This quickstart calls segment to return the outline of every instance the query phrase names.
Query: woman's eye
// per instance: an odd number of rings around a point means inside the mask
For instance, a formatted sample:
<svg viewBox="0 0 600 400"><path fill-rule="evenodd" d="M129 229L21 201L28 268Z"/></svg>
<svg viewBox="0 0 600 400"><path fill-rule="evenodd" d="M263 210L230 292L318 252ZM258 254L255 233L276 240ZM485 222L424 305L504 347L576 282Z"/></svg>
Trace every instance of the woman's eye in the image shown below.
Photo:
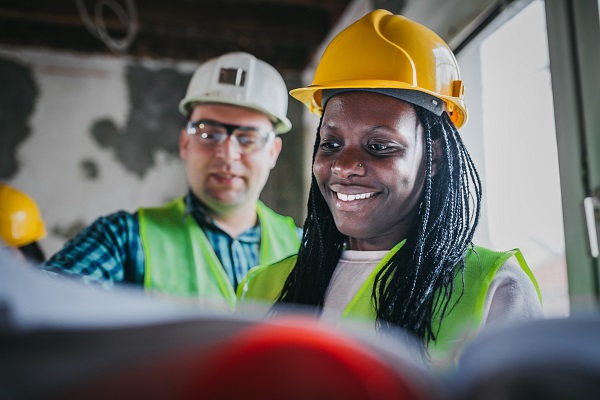
<svg viewBox="0 0 600 400"><path fill-rule="evenodd" d="M341 146L336 142L330 141L324 141L320 144L320 148L325 151L331 151L336 149Z"/></svg>
<svg viewBox="0 0 600 400"><path fill-rule="evenodd" d="M383 156L396 154L404 149L402 145L393 142L381 143L372 142L367 145L368 151L374 155L378 155Z"/></svg>
<svg viewBox="0 0 600 400"><path fill-rule="evenodd" d="M371 149L379 152L380 151L384 151L388 149L390 147L388 146L383 144L379 144L375 143L374 144L370 144L369 146Z"/></svg>

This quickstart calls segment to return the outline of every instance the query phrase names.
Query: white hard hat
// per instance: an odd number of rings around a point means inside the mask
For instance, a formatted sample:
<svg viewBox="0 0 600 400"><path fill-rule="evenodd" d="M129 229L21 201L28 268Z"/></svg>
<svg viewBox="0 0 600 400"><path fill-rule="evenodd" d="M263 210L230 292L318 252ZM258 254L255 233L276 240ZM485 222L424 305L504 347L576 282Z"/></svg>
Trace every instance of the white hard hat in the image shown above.
<svg viewBox="0 0 600 400"><path fill-rule="evenodd" d="M191 105L198 102L231 104L253 109L263 113L270 117L274 124L275 133L285 133L291 129L291 123L287 117L288 93L284 80L275 68L250 54L243 52L231 52L209 60L202 64L195 72L189 84L185 98L179 103L179 109L184 115L188 115Z"/></svg>

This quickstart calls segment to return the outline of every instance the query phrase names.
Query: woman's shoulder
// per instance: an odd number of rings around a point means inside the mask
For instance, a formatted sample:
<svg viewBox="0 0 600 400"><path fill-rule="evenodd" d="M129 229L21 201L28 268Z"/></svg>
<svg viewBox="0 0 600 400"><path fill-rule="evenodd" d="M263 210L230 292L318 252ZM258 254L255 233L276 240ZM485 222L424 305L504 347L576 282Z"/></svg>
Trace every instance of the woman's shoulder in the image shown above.
<svg viewBox="0 0 600 400"><path fill-rule="evenodd" d="M483 272L495 272L508 261L511 260L524 269L528 269L528 267L524 257L519 248L515 248L506 250L501 250L491 249L487 247L476 245L472 245L467 251L465 258L467 270L483 270Z"/></svg>
<svg viewBox="0 0 600 400"><path fill-rule="evenodd" d="M512 282L512 287L517 282L519 287L527 286L533 288L541 302L541 295L537 281L525 258L520 249L516 248L505 250L494 250L480 246L474 246L469 251L466 258L467 274L475 274L480 275L485 280L489 282L494 282L497 286L501 281L505 287L507 282Z"/></svg>
<svg viewBox="0 0 600 400"><path fill-rule="evenodd" d="M476 255L476 256L480 257L484 256L485 257L499 258L501 257L505 258L509 258L518 253L520 253L520 248L504 249L502 250L494 249L484 246L474 244L470 246L467 252L467 257Z"/></svg>

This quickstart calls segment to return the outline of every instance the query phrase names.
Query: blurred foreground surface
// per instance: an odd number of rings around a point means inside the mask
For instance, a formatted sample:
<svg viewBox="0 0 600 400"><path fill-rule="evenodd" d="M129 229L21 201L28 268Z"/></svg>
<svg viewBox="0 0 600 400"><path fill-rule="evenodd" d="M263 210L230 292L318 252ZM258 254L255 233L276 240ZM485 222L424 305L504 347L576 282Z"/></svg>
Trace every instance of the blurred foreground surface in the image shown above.
<svg viewBox="0 0 600 400"><path fill-rule="evenodd" d="M141 291L124 288L110 292L58 277L53 279L18 259L6 248L0 246L0 399L52 399L143 398L151 399L234 398L259 399L418 399L422 400L529 399L600 399L600 316L535 321L482 334L466 348L455 370L437 370L427 365L408 337L377 336L367 327L357 325L336 329L300 311L270 320L264 319L264 310L240 309L232 314L198 309L147 296Z"/></svg>

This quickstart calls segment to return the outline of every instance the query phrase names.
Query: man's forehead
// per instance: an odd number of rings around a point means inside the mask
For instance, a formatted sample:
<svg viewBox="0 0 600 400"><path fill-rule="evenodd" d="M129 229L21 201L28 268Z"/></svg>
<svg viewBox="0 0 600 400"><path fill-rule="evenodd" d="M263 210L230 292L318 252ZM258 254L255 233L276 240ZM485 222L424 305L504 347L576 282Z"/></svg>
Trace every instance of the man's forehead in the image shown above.
<svg viewBox="0 0 600 400"><path fill-rule="evenodd" d="M218 122L228 124L251 126L266 130L271 130L275 128L272 120L266 115L256 110L236 105L219 103L197 103L193 105L189 120L207 119L211 119Z"/></svg>
<svg viewBox="0 0 600 400"><path fill-rule="evenodd" d="M250 117L258 119L264 119L270 121L270 117L261 112L251 108L245 107L239 105L215 102L199 102L193 104L191 114L204 113L220 113L226 115Z"/></svg>

